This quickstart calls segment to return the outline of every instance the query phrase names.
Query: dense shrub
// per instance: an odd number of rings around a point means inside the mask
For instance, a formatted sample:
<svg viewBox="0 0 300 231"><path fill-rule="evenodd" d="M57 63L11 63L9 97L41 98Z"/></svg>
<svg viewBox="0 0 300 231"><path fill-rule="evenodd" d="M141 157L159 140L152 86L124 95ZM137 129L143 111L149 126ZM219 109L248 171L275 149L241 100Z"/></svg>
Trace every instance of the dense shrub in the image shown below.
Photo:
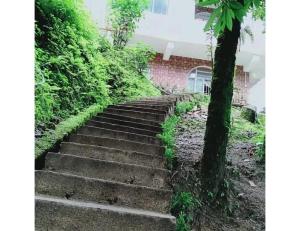
<svg viewBox="0 0 300 231"><path fill-rule="evenodd" d="M160 93L142 73L153 53L150 49L141 46L134 48L127 48L122 51L115 50L112 46L105 38L101 37L98 30L83 7L83 1L65 0L37 0L35 10L36 19L35 32L35 60L35 100L36 134L42 133L48 129L53 129L55 125L69 117L76 114L90 106L96 104L104 107L111 103L140 96L155 95Z"/></svg>

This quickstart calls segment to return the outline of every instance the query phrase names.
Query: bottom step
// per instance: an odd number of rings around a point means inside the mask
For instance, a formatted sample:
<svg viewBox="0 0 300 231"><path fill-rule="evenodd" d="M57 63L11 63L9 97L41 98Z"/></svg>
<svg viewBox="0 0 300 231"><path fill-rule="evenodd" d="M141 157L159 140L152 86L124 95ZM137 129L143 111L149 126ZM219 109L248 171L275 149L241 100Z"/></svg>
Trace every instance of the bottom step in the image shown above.
<svg viewBox="0 0 300 231"><path fill-rule="evenodd" d="M170 215L146 211L99 204L85 202L73 201L44 196L36 196L35 211L36 216L35 225L36 230L58 231L62 230L67 231L81 230L90 231L136 231L175 231L175 218Z"/></svg>

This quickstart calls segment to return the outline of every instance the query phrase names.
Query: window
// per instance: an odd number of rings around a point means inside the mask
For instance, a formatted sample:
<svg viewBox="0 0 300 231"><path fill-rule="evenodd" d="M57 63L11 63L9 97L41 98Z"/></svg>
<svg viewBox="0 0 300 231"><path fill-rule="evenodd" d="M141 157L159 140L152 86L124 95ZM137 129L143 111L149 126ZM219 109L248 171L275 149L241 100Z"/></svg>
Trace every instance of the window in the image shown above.
<svg viewBox="0 0 300 231"><path fill-rule="evenodd" d="M193 92L202 93L208 95L210 94L211 84L211 72L207 70L205 70L201 68L194 68L190 73L188 77L188 90L189 92Z"/></svg>
<svg viewBox="0 0 300 231"><path fill-rule="evenodd" d="M159 14L167 14L168 2L168 0L150 0L150 4L148 10L151 12Z"/></svg>

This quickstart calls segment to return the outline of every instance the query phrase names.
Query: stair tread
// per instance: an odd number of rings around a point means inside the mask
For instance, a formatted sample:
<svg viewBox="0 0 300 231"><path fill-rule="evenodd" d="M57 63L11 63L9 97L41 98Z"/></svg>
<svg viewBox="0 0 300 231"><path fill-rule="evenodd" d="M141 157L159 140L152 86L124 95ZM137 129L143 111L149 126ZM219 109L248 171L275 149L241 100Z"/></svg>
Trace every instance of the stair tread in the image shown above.
<svg viewBox="0 0 300 231"><path fill-rule="evenodd" d="M73 142L82 144L99 146L100 147L116 147L121 148L127 151L133 151L142 152L153 155L162 155L163 149L164 151L164 146L155 144L149 144L141 142L116 138L102 137L90 135L78 134L72 134L69 138L69 142Z"/></svg>
<svg viewBox="0 0 300 231"><path fill-rule="evenodd" d="M115 126L123 128L131 129L138 132L152 133L153 134L148 136L155 136L157 133L153 131L145 129L138 128L129 126L121 125L115 123L103 122L102 122L95 120L91 119L93 120L88 121L87 125L89 126L96 126L94 125L88 125L91 122L96 124L100 126L101 125L109 125L107 126L111 125L113 127L117 127ZM140 133L135 133L138 134Z"/></svg>
<svg viewBox="0 0 300 231"><path fill-rule="evenodd" d="M160 213L146 210L130 208L128 208L120 206L109 205L97 203L81 201L62 199L57 197L41 195L36 195L35 198L37 200L52 202L60 203L69 206L81 207L90 208L113 211L119 213L124 213L122 214L128 213L140 215L145 216L157 217L171 219L175 219L175 217L169 214Z"/></svg>
<svg viewBox="0 0 300 231"><path fill-rule="evenodd" d="M77 134L81 134L90 135L98 137L105 137L121 139L127 140L136 141L143 143L154 144L160 144L161 140L157 137L149 136L141 134L134 133L122 131L114 129L101 128L99 127L85 125L85 126L82 127L78 129ZM123 136L121 137L116 137L118 136Z"/></svg>
<svg viewBox="0 0 300 231"><path fill-rule="evenodd" d="M172 195L172 190L158 189L150 187L129 184L116 181L95 178L82 176L78 176L73 174L50 171L40 170L35 172L36 181L36 185L35 189L36 193L64 198L68 195L68 200L83 200L98 203L108 204L129 207L167 213L170 209L169 201Z"/></svg>
<svg viewBox="0 0 300 231"><path fill-rule="evenodd" d="M116 148L107 147L105 146L101 146L89 144L85 144L73 142L63 142L60 144L69 144L78 146L87 147L91 147L105 149L113 151L114 150L123 152L127 152L141 155L146 156L153 158L157 158L158 159L163 160L163 157L157 156L159 155L154 155L146 153L136 151L132 150L124 150ZM126 140L121 140L124 141L128 141ZM113 138L112 140L114 140ZM158 147L160 147L159 145Z"/></svg>
<svg viewBox="0 0 300 231"><path fill-rule="evenodd" d="M168 181L170 171L162 168L151 167L134 164L124 163L113 161L102 160L85 157L81 157L73 155L56 153L48 153L46 157L46 169L48 170L76 175L109 180L126 183L130 183L135 185L139 185L164 189L170 188Z"/></svg>

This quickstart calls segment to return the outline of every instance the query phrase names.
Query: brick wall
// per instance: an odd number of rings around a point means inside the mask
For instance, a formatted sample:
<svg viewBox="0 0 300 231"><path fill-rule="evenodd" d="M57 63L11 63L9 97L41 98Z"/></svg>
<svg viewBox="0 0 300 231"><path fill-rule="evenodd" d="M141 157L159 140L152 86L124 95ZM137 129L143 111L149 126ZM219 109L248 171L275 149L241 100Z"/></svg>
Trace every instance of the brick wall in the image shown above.
<svg viewBox="0 0 300 231"><path fill-rule="evenodd" d="M163 60L163 54L158 54L155 58L150 64L150 75L154 83L165 88L165 89L179 91L185 91L187 87L187 81L189 72L194 68L200 66L205 69L210 70L211 65L210 61L198 59L190 58L175 56L171 56L168 61ZM234 103L241 104L246 104L247 90L247 86L249 82L249 75L243 71L243 67L238 66L235 81L234 99Z"/></svg>

